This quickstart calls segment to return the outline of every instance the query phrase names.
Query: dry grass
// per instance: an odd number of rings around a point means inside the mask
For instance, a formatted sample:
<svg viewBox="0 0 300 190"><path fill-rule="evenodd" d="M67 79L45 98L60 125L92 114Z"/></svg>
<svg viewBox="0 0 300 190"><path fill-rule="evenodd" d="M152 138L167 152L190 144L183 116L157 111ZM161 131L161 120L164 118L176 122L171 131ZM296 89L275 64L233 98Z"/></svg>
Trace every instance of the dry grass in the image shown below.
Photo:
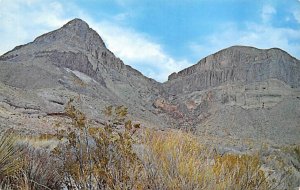
<svg viewBox="0 0 300 190"><path fill-rule="evenodd" d="M26 144L31 147L38 149L47 149L51 150L55 148L60 142L54 134L40 134L42 135L28 136L19 136L19 137L17 141L22 144Z"/></svg>
<svg viewBox="0 0 300 190"><path fill-rule="evenodd" d="M160 132L147 130L145 134L145 140L144 138L145 147L142 158L147 171L149 184L152 189L198 189L207 187L213 173L211 169L209 170L208 164L211 158L206 156L208 152L202 145L197 142L193 136L182 132Z"/></svg>
<svg viewBox="0 0 300 190"><path fill-rule="evenodd" d="M258 155L236 155L230 154L221 156L215 151L199 144L197 139L190 134L178 131L161 132L148 130L147 131L144 138L145 146L142 159L146 168L151 189L267 189L268 185L263 172L260 168L260 161Z"/></svg>
<svg viewBox="0 0 300 190"><path fill-rule="evenodd" d="M23 163L21 158L20 160L20 158L22 154L22 150L17 144L17 136L10 132L0 133L0 181L2 181L9 176L11 176L15 174L19 171L21 170Z"/></svg>
<svg viewBox="0 0 300 190"><path fill-rule="evenodd" d="M17 157L13 156L17 151L17 139L0 136L0 171L5 171L0 173L2 188L21 189L58 189L62 188L73 189L181 189L187 190L192 189L270 189L261 167L259 155L239 155L229 154L221 155L215 150L204 146L191 134L179 131L162 131L147 129L140 130L138 125L133 125L130 120L126 120L127 110L124 106L106 108L107 120L105 127L90 126L84 114L78 110L69 102L66 108L66 112L73 122L73 127L64 130L60 130L54 135L45 135L35 138L35 141L54 141L61 143L50 152L50 147L41 149L37 146L27 145ZM138 142L134 133L139 130ZM124 127L120 129L120 125Z"/></svg>

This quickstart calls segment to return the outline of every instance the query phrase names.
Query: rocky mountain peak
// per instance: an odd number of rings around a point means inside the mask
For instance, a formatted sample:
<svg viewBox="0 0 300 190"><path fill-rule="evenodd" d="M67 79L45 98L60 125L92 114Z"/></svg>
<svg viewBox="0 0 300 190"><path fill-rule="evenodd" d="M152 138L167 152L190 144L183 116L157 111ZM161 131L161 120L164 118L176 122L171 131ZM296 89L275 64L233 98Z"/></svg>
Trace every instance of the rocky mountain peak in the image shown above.
<svg viewBox="0 0 300 190"><path fill-rule="evenodd" d="M100 47L102 48L106 48L106 47L102 39L97 32L90 28L88 24L84 21L80 19L77 18L70 21L62 27L57 30L47 33L39 37L34 40L34 43L40 43L44 45L48 43L53 43L57 42L66 44L72 47L82 46L81 47L81 48L86 49L86 47L82 47L83 45L87 46L91 46L93 47L88 47L88 49Z"/></svg>
<svg viewBox="0 0 300 190"><path fill-rule="evenodd" d="M24 55L34 55L39 54L42 52L71 52L78 53L80 52L87 55L91 55L98 58L101 53L105 51L108 51L104 42L100 36L96 31L89 27L87 23L81 19L75 18L64 25L58 29L42 35L38 37L32 42L24 45L18 46L13 49L2 56L2 59L5 60L13 58L17 56Z"/></svg>
<svg viewBox="0 0 300 190"><path fill-rule="evenodd" d="M84 29L85 30L86 30L90 29L89 25L84 21L82 19L76 18L72 20L71 20L62 27L63 28L70 28L76 31Z"/></svg>

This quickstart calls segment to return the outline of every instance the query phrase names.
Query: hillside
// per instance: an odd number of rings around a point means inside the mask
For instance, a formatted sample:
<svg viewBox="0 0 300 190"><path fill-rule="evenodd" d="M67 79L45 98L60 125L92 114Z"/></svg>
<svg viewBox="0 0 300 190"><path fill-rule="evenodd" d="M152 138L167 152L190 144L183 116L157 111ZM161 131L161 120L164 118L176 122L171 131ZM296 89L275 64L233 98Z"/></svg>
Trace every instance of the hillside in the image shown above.
<svg viewBox="0 0 300 190"><path fill-rule="evenodd" d="M264 167L281 170L277 176L283 176L289 168L293 174L290 180L293 185L300 181L299 160L293 156L286 158L283 150L295 150L290 148L300 144L300 61L279 48L265 49L243 46L235 46L227 48L201 59L198 63L177 73L171 74L167 82L161 83L144 76L140 72L125 64L108 49L100 36L82 20L74 19L58 29L38 37L34 41L24 45L18 46L0 57L0 132L12 128L24 134L30 135L51 134L57 132L56 126L72 126L70 119L66 116L65 109L71 99L75 107L82 111L91 125L102 125L107 119L103 111L109 106L118 106L123 105L128 108L129 113L128 117L135 123L140 123L142 127L163 131L178 129L192 133L201 144L214 146L221 155L230 152L241 154L258 151L262 153L261 158L266 160ZM281 169L276 168L275 161L267 160L274 155L284 163Z"/></svg>

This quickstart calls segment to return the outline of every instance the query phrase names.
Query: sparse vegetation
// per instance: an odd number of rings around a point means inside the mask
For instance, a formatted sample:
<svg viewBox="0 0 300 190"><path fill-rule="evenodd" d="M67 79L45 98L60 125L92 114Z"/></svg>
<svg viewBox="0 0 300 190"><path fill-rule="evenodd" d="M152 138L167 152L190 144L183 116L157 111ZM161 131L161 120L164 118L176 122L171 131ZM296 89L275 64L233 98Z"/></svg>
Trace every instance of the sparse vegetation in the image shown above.
<svg viewBox="0 0 300 190"><path fill-rule="evenodd" d="M6 186L6 183L10 183L10 181L12 181L14 176L18 174L21 170L23 165L23 160L20 158L22 154L21 149L17 144L17 137L13 134L10 132L6 132L1 134L0 135L0 182L1 186Z"/></svg>
<svg viewBox="0 0 300 190"><path fill-rule="evenodd" d="M0 184L2 189L59 189L63 188L72 189L267 189L271 188L265 174L261 169L261 163L258 155L239 155L229 154L221 155L214 149L203 146L192 134L175 130L164 131L142 128L126 118L128 110L124 106L114 107L108 107L105 111L107 121L104 126L97 127L90 125L86 116L72 105L72 100L66 105L65 114L72 119L72 127L66 128L62 126L58 127L57 134L43 135L37 138L43 140L47 139L59 141L59 145L52 149L39 148L28 145L18 145L18 136L6 133L0 134Z"/></svg>
<svg viewBox="0 0 300 190"><path fill-rule="evenodd" d="M8 132L7 132L0 135L0 176L2 180L5 175L10 175L19 170L22 165L22 163L20 159L18 159L19 154L20 155L19 151L21 151L20 148L18 148L16 144L16 140L17 138L12 134Z"/></svg>
<svg viewBox="0 0 300 190"><path fill-rule="evenodd" d="M149 131L145 137L146 153L143 159L146 163L146 168L149 180L151 181L152 189L268 189L269 187L264 175L264 173L260 168L261 164L258 156L250 155L235 155L231 154L219 155L214 149L210 149L199 144L196 138L189 134L182 132L174 131L165 133L154 131Z"/></svg>

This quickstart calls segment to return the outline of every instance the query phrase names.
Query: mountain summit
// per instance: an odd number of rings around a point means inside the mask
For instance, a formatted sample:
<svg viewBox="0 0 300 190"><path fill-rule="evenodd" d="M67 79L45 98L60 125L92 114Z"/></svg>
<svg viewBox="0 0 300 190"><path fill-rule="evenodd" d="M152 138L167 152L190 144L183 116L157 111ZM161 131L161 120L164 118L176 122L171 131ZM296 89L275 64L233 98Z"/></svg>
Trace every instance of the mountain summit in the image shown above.
<svg viewBox="0 0 300 190"><path fill-rule="evenodd" d="M96 51L98 51L103 48L106 48L104 43L103 41L97 32L90 28L88 24L82 20L80 19L74 19L69 22L59 29L41 36L35 39L34 43L42 44L44 45L48 43L53 43L55 42L64 43L69 46L74 47L74 46L79 48L84 49L93 53L96 54Z"/></svg>
<svg viewBox="0 0 300 190"><path fill-rule="evenodd" d="M62 27L58 29L40 36L38 37L32 42L28 44L16 47L13 51L16 54L31 54L43 51L51 51L55 50L60 51L67 51L88 53L95 57L99 57L102 51L106 50L106 47L102 39L97 32L90 28L87 23L80 19L73 19ZM12 56L10 51L2 57Z"/></svg>
<svg viewBox="0 0 300 190"><path fill-rule="evenodd" d="M230 83L232 84L237 83L246 85L257 82L262 82L271 79L277 79L284 82L292 87L299 87L300 83L300 74L299 76L300 71L299 60L291 56L283 50L277 48L265 49L258 49L253 47L241 46L233 46L222 50L201 60L196 64L177 73L174 73L169 76L168 86L174 91L187 90L191 92L197 90L202 90Z"/></svg>
<svg viewBox="0 0 300 190"><path fill-rule="evenodd" d="M83 21L79 19L74 19L58 29L38 37L32 42L15 48L0 57L0 129L9 126L29 132L35 132L41 130L53 131L56 122L68 122L63 118L57 116L64 111L65 105L69 99L75 99L81 110L86 113L89 118L96 122L103 116L103 109L110 105L125 105L129 109L131 118L148 126L162 128L179 128L188 130L201 136L209 134L211 138L219 139L223 137L221 142L213 142L223 144L237 142L234 146L235 151L243 149L247 145L239 144L241 139L250 139L257 143L266 140L272 144L299 144L300 102L300 61L281 50L276 48L264 50L251 47L235 46L222 50L201 60L196 64L177 73L170 75L168 81L162 84L144 76L138 71L125 64L110 51L106 47L101 37ZM43 123L47 123L46 129L41 127Z"/></svg>

